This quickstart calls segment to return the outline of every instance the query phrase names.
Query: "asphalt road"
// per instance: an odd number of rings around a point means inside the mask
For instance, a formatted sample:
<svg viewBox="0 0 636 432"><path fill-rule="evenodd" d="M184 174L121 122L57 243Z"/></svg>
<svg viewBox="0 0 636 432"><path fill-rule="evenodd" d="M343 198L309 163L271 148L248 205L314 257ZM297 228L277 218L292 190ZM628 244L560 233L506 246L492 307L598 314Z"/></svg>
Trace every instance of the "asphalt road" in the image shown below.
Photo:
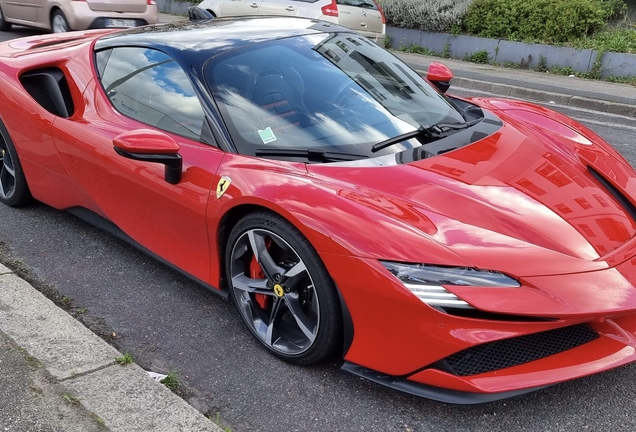
<svg viewBox="0 0 636 432"><path fill-rule="evenodd" d="M0 240L7 245L13 258L21 260L42 283L54 285L60 293L72 299L75 308L87 307L89 311L81 317L93 328L104 333L115 333L115 344L120 350L130 352L142 367L159 372L178 370L190 393L189 401L198 408L212 414L219 412L222 420L233 432L416 431L531 431L636 430L636 382L636 364L598 375L570 382L509 400L477 406L452 406L414 397L387 389L340 371L337 364L308 368L287 365L262 350L244 327L232 305L192 283L152 259L68 214L39 204L21 210L0 206ZM636 167L635 120L554 106L567 114L578 118L618 148ZM17 35L0 33L0 40Z"/></svg>

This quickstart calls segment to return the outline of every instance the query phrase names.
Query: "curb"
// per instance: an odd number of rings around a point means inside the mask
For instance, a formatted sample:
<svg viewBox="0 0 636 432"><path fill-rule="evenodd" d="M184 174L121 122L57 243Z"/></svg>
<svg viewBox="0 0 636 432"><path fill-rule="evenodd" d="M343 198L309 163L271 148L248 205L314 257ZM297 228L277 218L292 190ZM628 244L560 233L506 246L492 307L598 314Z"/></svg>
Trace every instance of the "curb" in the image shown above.
<svg viewBox="0 0 636 432"><path fill-rule="evenodd" d="M542 102L555 102L556 104L620 115L636 118L636 106L603 100L546 91L510 85L459 77L453 77L453 85L467 89L492 93L513 98L526 99Z"/></svg>
<svg viewBox="0 0 636 432"><path fill-rule="evenodd" d="M151 378L145 371L135 364L122 366L115 363L115 357L122 356L119 352L57 306L28 283L0 263L0 330L31 356L37 359L56 381L68 391L88 411L102 420L109 430L115 432L179 432L183 431L202 432L223 432L220 428L164 386Z"/></svg>

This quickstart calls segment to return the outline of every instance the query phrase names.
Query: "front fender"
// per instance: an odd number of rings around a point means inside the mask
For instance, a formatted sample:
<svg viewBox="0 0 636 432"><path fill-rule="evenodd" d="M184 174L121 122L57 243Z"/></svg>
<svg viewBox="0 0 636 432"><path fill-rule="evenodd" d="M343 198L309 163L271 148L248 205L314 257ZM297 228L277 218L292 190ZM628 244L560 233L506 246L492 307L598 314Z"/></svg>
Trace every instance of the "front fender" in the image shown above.
<svg viewBox="0 0 636 432"><path fill-rule="evenodd" d="M417 223L408 223L400 221L366 203L359 192L345 185L309 177L303 164L280 163L276 161L252 159L236 155L228 155L218 173L218 179L223 176L231 178L231 185L219 200L214 195L210 199L208 215L211 246L218 244L220 222L229 211L241 205L255 205L277 213L294 225L308 239L319 254L327 254L354 256L366 258L465 266L470 264L429 237L425 231L428 226L423 215L419 228ZM222 265L218 248L212 246L212 254L220 269ZM212 285L219 286L221 272L212 275Z"/></svg>

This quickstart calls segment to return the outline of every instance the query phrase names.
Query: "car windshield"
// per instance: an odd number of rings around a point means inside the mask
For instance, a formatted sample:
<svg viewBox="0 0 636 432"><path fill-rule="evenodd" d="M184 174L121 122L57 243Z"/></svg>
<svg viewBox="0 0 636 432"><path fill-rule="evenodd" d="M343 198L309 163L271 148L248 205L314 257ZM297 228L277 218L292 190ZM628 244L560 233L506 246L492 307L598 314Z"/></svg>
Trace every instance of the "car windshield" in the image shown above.
<svg viewBox="0 0 636 432"><path fill-rule="evenodd" d="M254 155L265 149L300 149L377 156L371 149L372 145L402 134L441 122L464 123L464 118L448 99L442 95L414 71L390 53L363 37L350 33L335 33L295 37L260 43L228 52L212 58L205 66L204 74L212 94L220 109L233 140L240 153ZM378 154L392 153L419 146L417 142L407 140Z"/></svg>

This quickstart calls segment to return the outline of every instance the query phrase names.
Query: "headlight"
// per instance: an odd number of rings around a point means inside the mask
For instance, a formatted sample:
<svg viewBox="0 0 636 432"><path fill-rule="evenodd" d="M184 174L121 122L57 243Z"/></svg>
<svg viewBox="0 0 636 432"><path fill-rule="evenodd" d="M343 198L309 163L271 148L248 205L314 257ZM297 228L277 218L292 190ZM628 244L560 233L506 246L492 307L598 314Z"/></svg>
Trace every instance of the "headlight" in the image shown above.
<svg viewBox="0 0 636 432"><path fill-rule="evenodd" d="M422 264L410 264L382 261L381 262L388 270L402 282L404 286L425 303L434 307L472 308L468 303L446 290L442 285L489 287L520 287L519 283L514 279L500 272L462 267L445 267Z"/></svg>

